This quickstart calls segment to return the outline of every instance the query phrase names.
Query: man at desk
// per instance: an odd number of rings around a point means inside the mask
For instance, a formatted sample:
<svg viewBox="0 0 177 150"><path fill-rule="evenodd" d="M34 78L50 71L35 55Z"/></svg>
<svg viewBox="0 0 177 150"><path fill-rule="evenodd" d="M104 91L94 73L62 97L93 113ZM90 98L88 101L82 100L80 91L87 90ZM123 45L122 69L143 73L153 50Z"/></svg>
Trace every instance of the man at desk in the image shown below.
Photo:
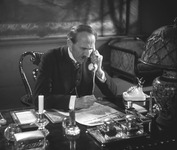
<svg viewBox="0 0 177 150"><path fill-rule="evenodd" d="M94 95L93 96L95 82L99 88L104 95L108 97L115 97L117 92L117 88L115 84L107 73L102 70L102 64L103 56L95 49L95 45L97 37L97 34L90 25L79 25L71 28L67 36L67 45L50 50L43 55L41 62L39 66L39 71L37 81L34 90L34 103L37 107L38 103L38 95L44 95L45 99L44 102L46 110L51 108L67 110L73 108L77 109L86 108L90 107L94 103L96 99Z"/></svg>

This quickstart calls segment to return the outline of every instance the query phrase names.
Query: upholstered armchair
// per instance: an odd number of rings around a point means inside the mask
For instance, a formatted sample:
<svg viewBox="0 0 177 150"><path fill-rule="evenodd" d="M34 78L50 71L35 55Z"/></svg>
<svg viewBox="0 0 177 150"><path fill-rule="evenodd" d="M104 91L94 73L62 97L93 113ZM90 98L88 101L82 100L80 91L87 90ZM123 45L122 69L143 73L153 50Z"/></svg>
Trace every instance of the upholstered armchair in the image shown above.
<svg viewBox="0 0 177 150"><path fill-rule="evenodd" d="M103 45L99 48L100 53L104 56L103 63L103 65L106 71L113 77L117 77L122 79L133 84L137 84L138 82L137 78L138 79L142 79L144 87L145 86L151 86L152 84L153 79L162 74L162 70L149 66L145 65L139 61L140 58L142 54L145 49L145 42L139 38L133 36L129 37L125 36L127 37L120 37L112 39L110 39Z"/></svg>

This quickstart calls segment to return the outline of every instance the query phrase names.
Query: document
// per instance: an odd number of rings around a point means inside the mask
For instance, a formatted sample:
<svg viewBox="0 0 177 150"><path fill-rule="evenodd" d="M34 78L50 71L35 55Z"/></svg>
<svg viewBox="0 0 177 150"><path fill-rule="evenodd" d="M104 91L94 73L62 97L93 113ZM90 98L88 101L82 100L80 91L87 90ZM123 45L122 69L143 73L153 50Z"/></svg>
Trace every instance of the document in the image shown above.
<svg viewBox="0 0 177 150"><path fill-rule="evenodd" d="M112 108L108 106L103 105L99 103L95 102L94 105L86 109L77 110L75 114L76 122L77 122L83 125L90 126L94 126L103 124L104 120L108 118L111 118L115 120L123 120L125 118L125 114L122 112ZM63 112L58 110L54 110L60 115L70 116L69 115L69 113Z"/></svg>
<svg viewBox="0 0 177 150"><path fill-rule="evenodd" d="M30 109L28 110L24 110L14 111L10 112L13 119L15 123L17 123L19 125L23 125L28 124L35 123L37 119L36 114L34 109Z"/></svg>
<svg viewBox="0 0 177 150"><path fill-rule="evenodd" d="M103 124L104 120L108 118L111 118L115 120L123 120L125 116L125 114L124 113L112 108L113 107L106 106L95 102L93 106L89 107L88 109L84 109L77 111L76 112L76 121L81 124L89 126L94 126L98 125Z"/></svg>

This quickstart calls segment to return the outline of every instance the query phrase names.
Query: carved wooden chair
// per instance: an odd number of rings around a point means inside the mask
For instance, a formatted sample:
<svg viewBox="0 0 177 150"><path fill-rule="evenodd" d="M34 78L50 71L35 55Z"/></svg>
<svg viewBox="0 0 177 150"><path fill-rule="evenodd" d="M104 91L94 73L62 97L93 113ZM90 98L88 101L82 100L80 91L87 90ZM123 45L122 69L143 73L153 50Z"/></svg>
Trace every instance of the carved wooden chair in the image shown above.
<svg viewBox="0 0 177 150"><path fill-rule="evenodd" d="M28 51L26 52L25 52L20 56L19 63L19 70L23 84L25 88L26 94L20 99L23 105L24 104L26 106L33 106L32 97L32 88L26 72L24 68L24 61L27 56L30 56L30 61L33 65L37 66L36 67L32 69L32 77L35 82L37 78L38 68L38 66L41 60L41 58L44 53L40 52Z"/></svg>

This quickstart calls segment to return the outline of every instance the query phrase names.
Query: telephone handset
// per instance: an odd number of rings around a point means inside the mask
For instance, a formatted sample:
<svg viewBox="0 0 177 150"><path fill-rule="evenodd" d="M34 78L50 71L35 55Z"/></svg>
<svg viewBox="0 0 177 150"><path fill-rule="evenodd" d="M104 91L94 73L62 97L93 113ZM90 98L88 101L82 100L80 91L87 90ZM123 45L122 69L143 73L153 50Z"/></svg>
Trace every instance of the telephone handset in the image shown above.
<svg viewBox="0 0 177 150"><path fill-rule="evenodd" d="M94 71L97 70L98 66L96 63L92 62L94 58L95 60L97 58L96 51L97 50L93 50L93 51L90 56L91 60L91 62L88 66L88 68L90 71Z"/></svg>
<svg viewBox="0 0 177 150"><path fill-rule="evenodd" d="M92 94L94 93L95 87L95 79L96 71L98 67L98 65L93 61L97 60L98 55L97 57L96 52L96 50L93 50L90 56L91 63L88 65L88 69L91 71L93 71L93 81Z"/></svg>

